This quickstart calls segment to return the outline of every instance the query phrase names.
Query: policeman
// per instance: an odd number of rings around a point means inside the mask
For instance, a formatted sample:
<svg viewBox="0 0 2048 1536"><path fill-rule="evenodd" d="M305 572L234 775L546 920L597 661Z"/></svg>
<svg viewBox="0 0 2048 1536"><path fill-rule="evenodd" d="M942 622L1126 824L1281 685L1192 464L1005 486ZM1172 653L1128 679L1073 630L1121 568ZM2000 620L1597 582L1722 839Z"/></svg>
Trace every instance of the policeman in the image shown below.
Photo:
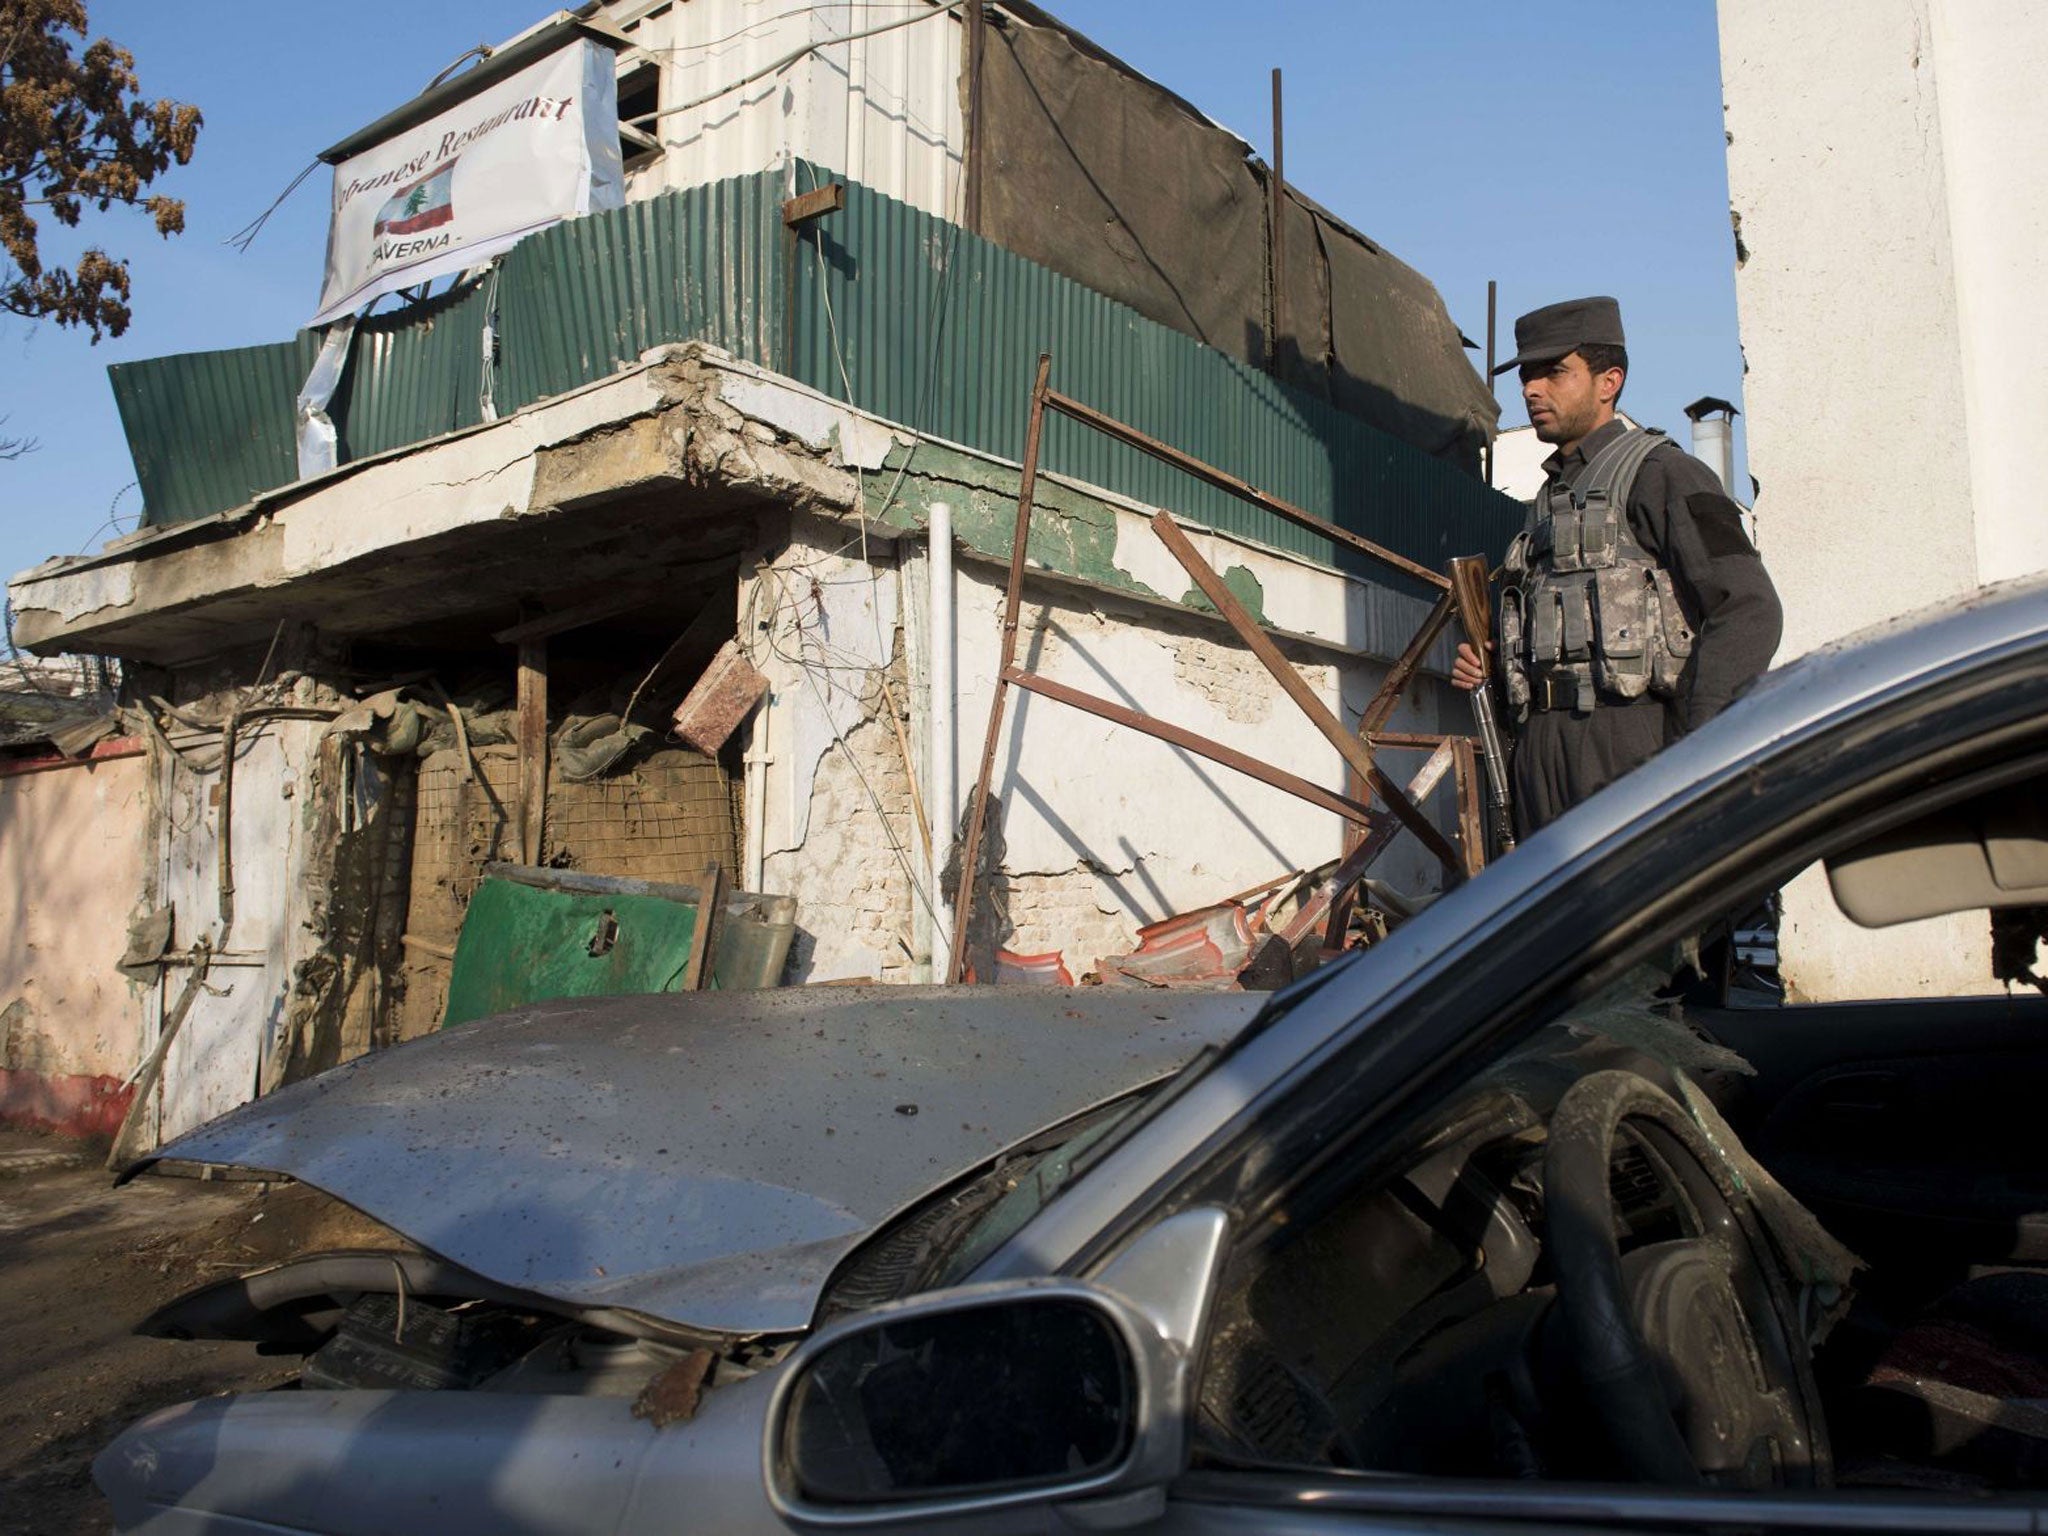
<svg viewBox="0 0 2048 1536"><path fill-rule="evenodd" d="M1742 527L1740 512L1709 468L1658 432L1632 428L1615 416L1628 365L1618 303L1611 297L1594 297L1548 305L1517 319L1517 355L1495 372L1518 369L1529 418L1539 440L1556 445L1524 531L1509 545L1499 629L1503 682L1520 725L1514 775L1516 821L1524 837L1709 719L1768 665L1781 636L1782 614L1777 593ZM1468 691L1485 676L1470 645L1460 645L1452 680Z"/></svg>

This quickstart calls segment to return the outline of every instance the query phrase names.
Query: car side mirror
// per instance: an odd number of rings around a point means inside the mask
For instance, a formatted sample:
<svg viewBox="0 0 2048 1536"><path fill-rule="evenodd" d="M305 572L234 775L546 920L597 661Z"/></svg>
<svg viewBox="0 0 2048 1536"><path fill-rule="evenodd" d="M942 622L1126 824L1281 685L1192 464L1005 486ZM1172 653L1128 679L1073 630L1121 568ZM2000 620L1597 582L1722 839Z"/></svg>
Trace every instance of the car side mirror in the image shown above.
<svg viewBox="0 0 2048 1536"><path fill-rule="evenodd" d="M875 1309L822 1332L792 1359L769 1411L767 1465L771 1498L782 1514L802 1523L842 1526L966 1514L983 1519L999 1509L1159 1489L1180 1468L1184 1447L1186 1352L1121 1296L1083 1281L1042 1280L967 1287Z"/></svg>

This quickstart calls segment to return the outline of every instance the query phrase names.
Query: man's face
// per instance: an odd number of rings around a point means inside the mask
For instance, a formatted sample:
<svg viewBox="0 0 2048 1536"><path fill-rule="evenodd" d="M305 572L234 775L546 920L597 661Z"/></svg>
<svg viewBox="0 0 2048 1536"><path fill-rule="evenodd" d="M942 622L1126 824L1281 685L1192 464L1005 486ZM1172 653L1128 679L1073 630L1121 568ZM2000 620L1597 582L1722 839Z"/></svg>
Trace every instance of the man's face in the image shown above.
<svg viewBox="0 0 2048 1536"><path fill-rule="evenodd" d="M1522 392L1531 424L1540 442L1569 446L1577 443L1609 419L1624 376L1618 368L1595 374L1581 355L1575 351L1553 362L1525 364L1520 371Z"/></svg>

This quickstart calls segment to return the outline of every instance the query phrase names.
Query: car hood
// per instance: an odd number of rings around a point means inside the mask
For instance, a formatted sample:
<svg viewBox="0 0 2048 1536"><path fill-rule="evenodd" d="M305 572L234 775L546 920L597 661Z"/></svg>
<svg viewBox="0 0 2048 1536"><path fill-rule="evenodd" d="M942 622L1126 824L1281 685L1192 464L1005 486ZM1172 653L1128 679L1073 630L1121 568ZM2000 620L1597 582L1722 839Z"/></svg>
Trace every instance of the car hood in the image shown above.
<svg viewBox="0 0 2048 1536"><path fill-rule="evenodd" d="M371 1054L236 1110L163 1148L152 1158L286 1174L346 1202L427 1249L487 1279L580 1308L623 1308L704 1330L748 1334L807 1328L833 1267L888 1217L1032 1133L1170 1071L1249 1021L1263 996L985 987L822 987L557 1001L504 1014Z"/></svg>

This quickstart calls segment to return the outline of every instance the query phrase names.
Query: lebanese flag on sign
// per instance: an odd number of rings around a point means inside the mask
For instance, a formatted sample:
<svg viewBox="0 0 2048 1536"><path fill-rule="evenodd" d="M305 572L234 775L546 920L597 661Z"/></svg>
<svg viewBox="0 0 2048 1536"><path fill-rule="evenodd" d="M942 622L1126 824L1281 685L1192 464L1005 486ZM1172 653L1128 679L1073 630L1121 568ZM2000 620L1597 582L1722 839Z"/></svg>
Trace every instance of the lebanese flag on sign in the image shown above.
<svg viewBox="0 0 2048 1536"><path fill-rule="evenodd" d="M413 234L450 222L454 215L452 203L452 172L458 160L450 160L425 177L395 192L379 209L374 226L374 236Z"/></svg>

